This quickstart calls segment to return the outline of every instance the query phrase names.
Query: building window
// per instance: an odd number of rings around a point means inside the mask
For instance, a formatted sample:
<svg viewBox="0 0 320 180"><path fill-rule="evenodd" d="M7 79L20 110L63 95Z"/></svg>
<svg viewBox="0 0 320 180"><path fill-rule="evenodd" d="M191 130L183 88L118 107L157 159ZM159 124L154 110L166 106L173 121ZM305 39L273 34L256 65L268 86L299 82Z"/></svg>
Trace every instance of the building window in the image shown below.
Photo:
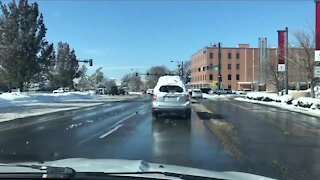
<svg viewBox="0 0 320 180"><path fill-rule="evenodd" d="M228 89L231 89L231 85L228 85Z"/></svg>
<svg viewBox="0 0 320 180"><path fill-rule="evenodd" d="M228 74L228 80L232 80L231 75L232 74Z"/></svg>
<svg viewBox="0 0 320 180"><path fill-rule="evenodd" d="M198 68L198 72L202 71L201 70L201 68Z"/></svg>
<svg viewBox="0 0 320 180"><path fill-rule="evenodd" d="M240 53L236 53L236 59L240 59Z"/></svg>
<svg viewBox="0 0 320 180"><path fill-rule="evenodd" d="M228 64L228 69L230 70L232 68L231 64Z"/></svg>
<svg viewBox="0 0 320 180"><path fill-rule="evenodd" d="M232 54L230 53L228 53L228 59L232 59Z"/></svg>
<svg viewBox="0 0 320 180"><path fill-rule="evenodd" d="M206 75L204 75L204 80L206 80Z"/></svg>
<svg viewBox="0 0 320 180"><path fill-rule="evenodd" d="M236 69L239 70L240 68L240 64L236 64Z"/></svg>
<svg viewBox="0 0 320 180"><path fill-rule="evenodd" d="M240 80L240 75L238 73L236 76L236 80Z"/></svg>
<svg viewBox="0 0 320 180"><path fill-rule="evenodd" d="M210 74L209 76L209 80L213 80L213 74Z"/></svg>
<svg viewBox="0 0 320 180"><path fill-rule="evenodd" d="M213 53L210 53L210 59L213 59Z"/></svg>

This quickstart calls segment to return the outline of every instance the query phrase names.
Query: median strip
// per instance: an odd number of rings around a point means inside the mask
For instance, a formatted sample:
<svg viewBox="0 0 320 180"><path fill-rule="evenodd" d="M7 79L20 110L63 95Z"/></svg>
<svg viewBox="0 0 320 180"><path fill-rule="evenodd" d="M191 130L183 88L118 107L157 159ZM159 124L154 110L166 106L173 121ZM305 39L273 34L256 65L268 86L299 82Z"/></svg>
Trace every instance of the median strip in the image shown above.
<svg viewBox="0 0 320 180"><path fill-rule="evenodd" d="M220 116L213 113L207 108L204 105L197 103L192 104L192 105L196 113L197 113L199 117L209 129L218 139L224 146L229 152L230 154L241 162L243 161L243 153L238 149L236 145L240 142L232 137L235 133L236 132L235 127L231 124L222 120Z"/></svg>

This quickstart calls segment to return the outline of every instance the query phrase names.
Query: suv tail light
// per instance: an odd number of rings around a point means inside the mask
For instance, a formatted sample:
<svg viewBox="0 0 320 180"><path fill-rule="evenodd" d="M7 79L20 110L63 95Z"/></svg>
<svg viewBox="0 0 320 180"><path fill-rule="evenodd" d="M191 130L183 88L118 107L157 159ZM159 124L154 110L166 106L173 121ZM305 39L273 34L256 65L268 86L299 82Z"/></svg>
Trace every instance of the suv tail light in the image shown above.
<svg viewBox="0 0 320 180"><path fill-rule="evenodd" d="M157 98L157 96L155 95L153 95L153 100L154 102Z"/></svg>

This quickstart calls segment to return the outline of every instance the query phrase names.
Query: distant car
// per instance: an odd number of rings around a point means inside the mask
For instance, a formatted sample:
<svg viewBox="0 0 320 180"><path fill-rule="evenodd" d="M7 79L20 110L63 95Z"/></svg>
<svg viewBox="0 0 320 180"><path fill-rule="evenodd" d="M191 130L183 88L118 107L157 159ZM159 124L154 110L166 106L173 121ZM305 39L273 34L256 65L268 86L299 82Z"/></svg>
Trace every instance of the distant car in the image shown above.
<svg viewBox="0 0 320 180"><path fill-rule="evenodd" d="M53 93L63 93L69 91L69 88L61 88L63 87L59 88L55 90L53 90Z"/></svg>
<svg viewBox="0 0 320 180"><path fill-rule="evenodd" d="M191 97L194 98L202 98L203 97L202 92L200 89L194 89L193 91L192 89Z"/></svg>
<svg viewBox="0 0 320 180"><path fill-rule="evenodd" d="M154 89L154 93L152 103L152 112L153 116L157 118L160 112L161 113L165 113L163 112L169 113L173 112L174 113L184 114L184 116L188 119L192 118L191 117L191 109L189 97L188 93L184 84L179 76L163 76L158 79L158 80L157 84Z"/></svg>
<svg viewBox="0 0 320 180"><path fill-rule="evenodd" d="M106 88L98 88L98 91L97 89L96 94L104 95L108 93L107 92Z"/></svg>
<svg viewBox="0 0 320 180"><path fill-rule="evenodd" d="M147 89L146 93L152 95L153 95L154 89Z"/></svg>
<svg viewBox="0 0 320 180"><path fill-rule="evenodd" d="M118 88L118 95L125 95L126 93L124 89L125 88Z"/></svg>

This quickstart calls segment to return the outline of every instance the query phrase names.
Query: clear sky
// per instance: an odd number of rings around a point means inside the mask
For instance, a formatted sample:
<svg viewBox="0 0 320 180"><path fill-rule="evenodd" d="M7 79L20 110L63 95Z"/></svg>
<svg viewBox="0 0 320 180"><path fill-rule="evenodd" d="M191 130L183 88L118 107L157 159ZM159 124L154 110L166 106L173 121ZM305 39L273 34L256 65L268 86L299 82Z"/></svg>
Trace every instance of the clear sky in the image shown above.
<svg viewBox="0 0 320 180"><path fill-rule="evenodd" d="M109 78L117 78L119 81L124 74L131 73L131 68L142 73L152 66L161 65L174 69L176 64L169 61L174 60L188 60L192 54L211 43L222 42L222 46L233 47L240 43L248 43L253 47L257 47L259 37L268 37L268 46L277 47L277 30L288 27L290 33L304 29L309 25L314 29L315 15L315 6L313 0L266 0L262 1L258 0L198 1L120 1L86 0L70 0L66 1L60 0L38 0L40 10L43 14L47 28L47 40L56 44L60 41L67 42L75 49L79 59L92 58L95 66L89 68L89 74L99 67L103 67L104 74ZM289 41L293 41L293 37L289 36Z"/></svg>

